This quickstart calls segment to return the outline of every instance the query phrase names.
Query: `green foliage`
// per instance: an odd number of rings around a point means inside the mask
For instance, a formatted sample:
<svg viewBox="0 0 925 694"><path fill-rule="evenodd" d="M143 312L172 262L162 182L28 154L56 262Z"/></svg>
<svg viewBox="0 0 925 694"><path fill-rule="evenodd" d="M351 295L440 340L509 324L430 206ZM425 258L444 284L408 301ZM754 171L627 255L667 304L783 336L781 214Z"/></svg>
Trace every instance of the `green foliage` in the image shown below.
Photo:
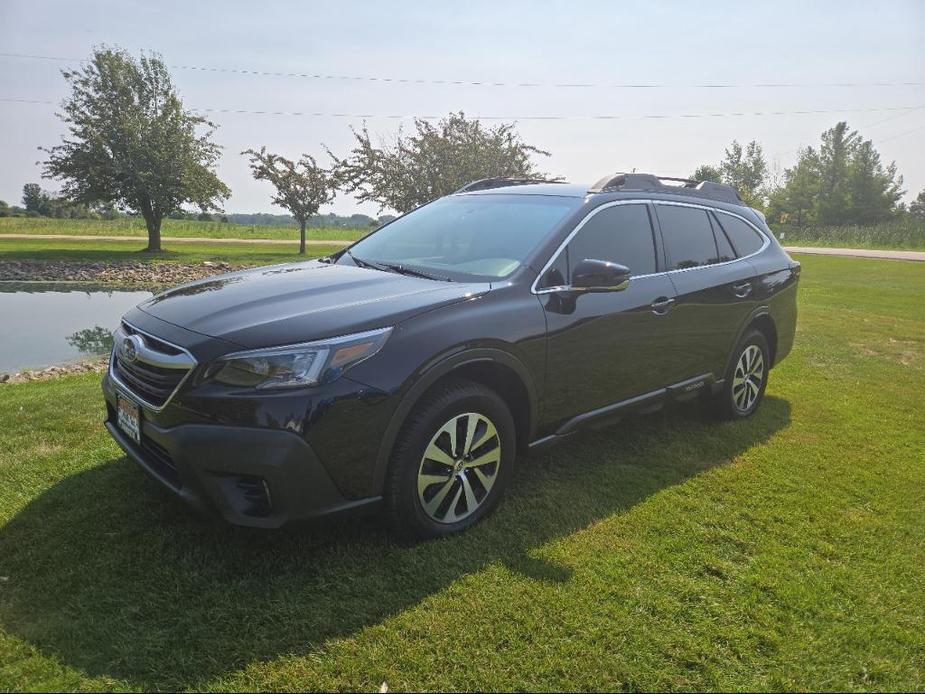
<svg viewBox="0 0 925 694"><path fill-rule="evenodd" d="M67 342L74 347L87 354L107 354L112 350L113 344L112 330L99 326L80 330L67 337Z"/></svg>
<svg viewBox="0 0 925 694"><path fill-rule="evenodd" d="M701 164L689 178L699 181L710 181L729 185L736 189L742 199L750 206L760 209L765 208L766 190L766 180L768 169L762 148L758 142L753 140L744 148L736 139L726 148L724 159L719 165Z"/></svg>
<svg viewBox="0 0 925 694"><path fill-rule="evenodd" d="M925 189L918 194L915 200L909 205L909 213L912 218L919 220L925 220Z"/></svg>
<svg viewBox="0 0 925 694"><path fill-rule="evenodd" d="M895 163L884 166L871 141L862 139L857 132L849 130L847 122L841 122L823 133L819 148L808 147L800 151L797 163L785 171L784 185L770 194L769 219L800 225L809 224L834 225L869 225L887 221L896 216L899 210L898 203L902 195L902 177L897 174Z"/></svg>
<svg viewBox="0 0 925 694"><path fill-rule="evenodd" d="M272 199L273 203L289 211L300 226L300 254L305 254L305 233L308 220L321 206L330 202L335 197L335 185L331 173L318 165L312 156L304 153L298 163L279 155L267 152L265 146L258 151L250 149L241 153L249 156L251 169L255 179L268 181L275 187L276 192Z"/></svg>
<svg viewBox="0 0 925 694"><path fill-rule="evenodd" d="M50 200L48 194L42 191L38 183L28 183L23 186L23 194L22 201L27 212L34 212L40 215L49 216L50 208Z"/></svg>
<svg viewBox="0 0 925 694"><path fill-rule="evenodd" d="M415 119L415 134L405 136L400 129L394 143L374 145L366 127L355 133L355 148L344 158L338 158L329 151L335 163L334 171L338 184L348 193L353 193L360 202L377 202L383 209L388 208L404 213L440 197L452 193L471 181L492 177L546 178L531 162L532 155L550 156L548 152L524 143L512 124L501 124L494 128L485 126L477 119L466 119L464 112L454 113L436 123Z"/></svg>
<svg viewBox="0 0 925 694"><path fill-rule="evenodd" d="M229 191L213 172L221 148L210 139L215 126L205 119L185 110L172 84L166 65L159 57L142 56L136 61L124 51L100 48L81 69L63 71L72 91L62 106L63 118L69 132L61 144L45 150L49 156L44 169L44 176L62 180L65 198L85 204L117 205L142 215L146 221L150 250L160 250L160 227L163 218L187 203L195 204L204 210L215 208L220 201L228 197ZM197 135L197 128L207 127L205 134Z"/></svg>
<svg viewBox="0 0 925 694"><path fill-rule="evenodd" d="M745 149L734 139L729 148L725 149L725 156L720 165L723 181L737 190L744 201L752 207L763 209L765 196L764 186L767 173L767 167L762 148L756 140L751 141Z"/></svg>
<svg viewBox="0 0 925 694"><path fill-rule="evenodd" d="M723 183L722 171L718 167L708 164L701 164L690 177L692 180L699 181L710 181L716 183Z"/></svg>
<svg viewBox="0 0 925 694"><path fill-rule="evenodd" d="M842 225L834 226L814 224L800 226L794 218L793 224L775 224L773 230L778 239L788 245L824 246L848 248L869 248L925 250L925 219L917 219L911 216L905 216L895 220L875 225L864 226L852 225Z"/></svg>
<svg viewBox="0 0 925 694"><path fill-rule="evenodd" d="M11 209L8 203L0 199L0 217L6 217L11 215Z"/></svg>

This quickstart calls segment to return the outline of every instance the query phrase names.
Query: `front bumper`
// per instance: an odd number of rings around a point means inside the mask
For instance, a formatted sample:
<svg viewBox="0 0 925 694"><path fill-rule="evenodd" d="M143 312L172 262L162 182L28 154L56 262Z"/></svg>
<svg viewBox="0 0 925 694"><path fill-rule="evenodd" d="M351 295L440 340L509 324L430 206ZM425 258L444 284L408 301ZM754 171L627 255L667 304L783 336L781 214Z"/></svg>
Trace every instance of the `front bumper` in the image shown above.
<svg viewBox="0 0 925 694"><path fill-rule="evenodd" d="M116 424L116 391L106 378L103 387L108 414L105 426L127 455L167 488L198 509L216 512L230 522L238 525L266 528L274 528L295 521L377 508L382 498L347 499L342 495L309 445L302 437L290 431L206 423L189 423L166 427L141 417L141 445L137 444L122 432Z"/></svg>

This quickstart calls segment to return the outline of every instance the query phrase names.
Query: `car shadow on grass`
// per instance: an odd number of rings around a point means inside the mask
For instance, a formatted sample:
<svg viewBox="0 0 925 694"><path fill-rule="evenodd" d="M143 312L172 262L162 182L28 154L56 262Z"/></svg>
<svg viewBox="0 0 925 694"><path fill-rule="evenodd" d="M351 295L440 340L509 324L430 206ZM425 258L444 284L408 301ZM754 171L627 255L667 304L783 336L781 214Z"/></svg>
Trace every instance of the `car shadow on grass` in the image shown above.
<svg viewBox="0 0 925 694"><path fill-rule="evenodd" d="M568 582L572 570L535 556L540 547L603 518L624 512L653 494L731 460L790 424L790 403L768 396L756 417L737 423L716 423L692 404L625 421L610 428L583 433L531 459L519 460L513 488L495 516L463 535L413 546L398 544L385 533L378 517L339 525L268 532L231 527L193 514L125 458L116 458L65 479L28 505L0 531L0 625L46 654L89 674L117 678L141 689L189 689L255 661L303 653L332 638L345 637L419 603L462 577L497 562L533 580Z"/></svg>

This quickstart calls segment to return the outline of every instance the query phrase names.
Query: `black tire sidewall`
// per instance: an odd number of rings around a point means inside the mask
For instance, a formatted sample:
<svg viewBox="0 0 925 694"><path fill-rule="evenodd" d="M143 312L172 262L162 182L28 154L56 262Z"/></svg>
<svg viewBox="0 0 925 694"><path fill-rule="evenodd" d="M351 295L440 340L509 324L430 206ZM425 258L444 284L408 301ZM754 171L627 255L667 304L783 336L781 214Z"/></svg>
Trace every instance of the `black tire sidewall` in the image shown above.
<svg viewBox="0 0 925 694"><path fill-rule="evenodd" d="M479 384L457 381L424 400L413 409L394 449L386 502L395 530L404 535L423 539L453 534L473 525L493 511L502 498L513 471L516 449L516 432L512 415L503 400L491 390ZM417 478L424 451L437 430L453 417L468 412L475 412L487 417L494 425L500 438L501 448L501 459L497 478L488 496L475 512L456 523L446 524L436 522L427 515L418 497Z"/></svg>

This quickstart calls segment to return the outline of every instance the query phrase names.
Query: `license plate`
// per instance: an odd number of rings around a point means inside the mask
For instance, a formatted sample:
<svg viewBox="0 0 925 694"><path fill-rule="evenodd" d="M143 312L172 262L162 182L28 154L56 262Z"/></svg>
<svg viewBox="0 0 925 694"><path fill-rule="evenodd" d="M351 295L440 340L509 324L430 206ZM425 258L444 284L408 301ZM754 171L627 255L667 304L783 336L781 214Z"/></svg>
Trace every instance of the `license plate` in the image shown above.
<svg viewBox="0 0 925 694"><path fill-rule="evenodd" d="M117 421L119 428L129 435L136 444L140 444L140 409L138 405L120 395L117 398Z"/></svg>

